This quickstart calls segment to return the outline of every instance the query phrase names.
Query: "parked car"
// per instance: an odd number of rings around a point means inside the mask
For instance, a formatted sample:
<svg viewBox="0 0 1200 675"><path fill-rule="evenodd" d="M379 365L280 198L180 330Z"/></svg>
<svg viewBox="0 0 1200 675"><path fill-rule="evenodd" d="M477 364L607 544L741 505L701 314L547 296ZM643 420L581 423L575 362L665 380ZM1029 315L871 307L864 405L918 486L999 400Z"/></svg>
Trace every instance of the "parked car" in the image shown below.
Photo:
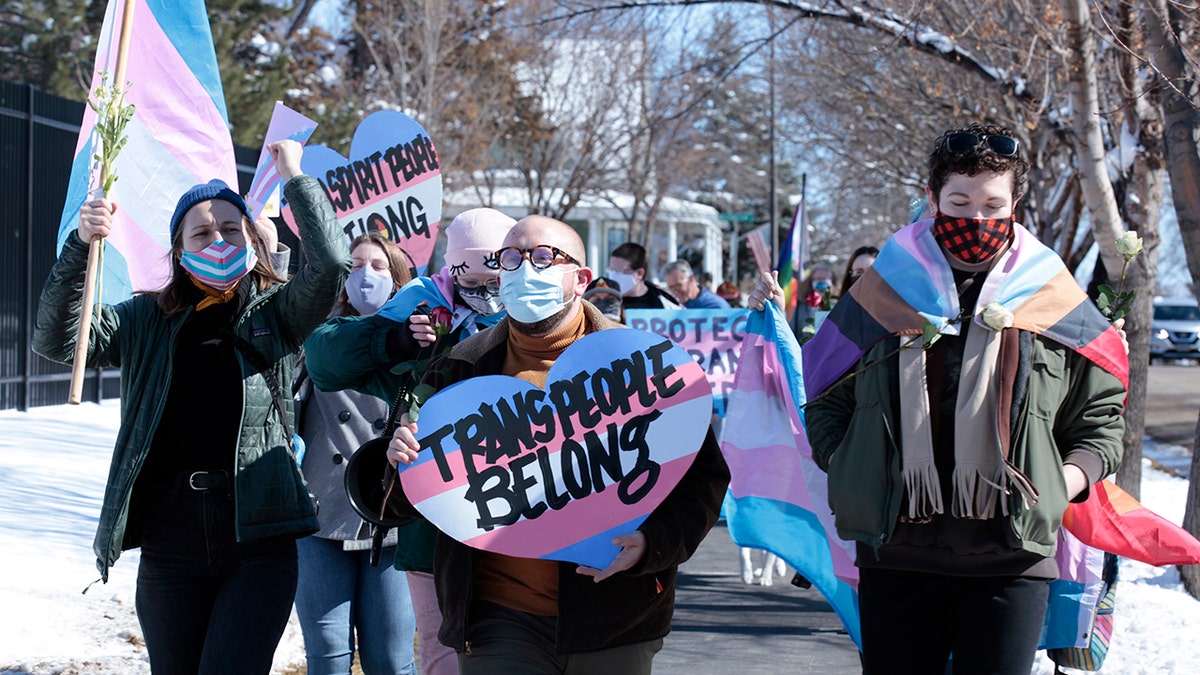
<svg viewBox="0 0 1200 675"><path fill-rule="evenodd" d="M1154 301L1154 310L1150 340L1150 359L1168 359L1187 358L1200 359L1200 306L1195 299L1183 298L1166 298L1156 297Z"/></svg>

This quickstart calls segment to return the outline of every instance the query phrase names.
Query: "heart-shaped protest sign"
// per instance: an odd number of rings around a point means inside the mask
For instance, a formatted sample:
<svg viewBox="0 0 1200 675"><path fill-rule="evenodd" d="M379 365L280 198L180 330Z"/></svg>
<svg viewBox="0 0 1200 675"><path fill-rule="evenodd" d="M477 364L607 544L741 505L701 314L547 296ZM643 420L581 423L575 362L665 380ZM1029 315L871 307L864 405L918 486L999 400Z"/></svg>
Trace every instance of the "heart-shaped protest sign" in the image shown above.
<svg viewBox="0 0 1200 675"><path fill-rule="evenodd" d="M631 329L613 329L590 334L570 346L550 369L545 390L513 377L494 375L468 379L439 392L421 407L418 430L421 447L417 461L399 472L405 494L422 514L445 533L472 547L513 556L568 561L604 569L621 550L610 542L614 536L634 531L682 478L707 436L713 398L702 368L684 351L658 335Z"/></svg>
<svg viewBox="0 0 1200 675"><path fill-rule="evenodd" d="M378 232L395 242L410 256L419 271L424 272L434 250L442 213L442 184L439 159L433 144L421 125L403 113L386 110L373 113L361 122L355 133L348 158L325 146L306 145L302 160L302 171L321 183L334 206L339 221L349 240L369 232ZM281 214L295 233L296 227L290 208L284 203Z"/></svg>

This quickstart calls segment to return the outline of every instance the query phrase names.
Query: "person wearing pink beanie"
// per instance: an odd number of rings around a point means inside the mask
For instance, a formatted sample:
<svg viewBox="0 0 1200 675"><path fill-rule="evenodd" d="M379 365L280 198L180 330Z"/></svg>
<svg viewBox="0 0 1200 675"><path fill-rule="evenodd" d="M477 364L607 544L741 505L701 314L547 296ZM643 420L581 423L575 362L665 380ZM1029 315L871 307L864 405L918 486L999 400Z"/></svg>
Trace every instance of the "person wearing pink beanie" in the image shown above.
<svg viewBox="0 0 1200 675"><path fill-rule="evenodd" d="M328 391L351 389L373 395L392 403L403 386L411 390L424 373L410 371L397 375L391 370L405 361L431 360L464 338L496 323L505 315L499 293L499 272L486 266L517 221L493 208L476 208L458 214L446 229L445 265L435 274L415 279L398 291L374 316L337 318L319 327L305 344L309 374L317 388ZM399 526L393 556L395 568L406 572L415 615L422 675L457 675L458 665L454 650L441 644L438 639L441 617L433 581L433 546L438 531L425 520L414 520ZM385 560L391 549L384 549Z"/></svg>

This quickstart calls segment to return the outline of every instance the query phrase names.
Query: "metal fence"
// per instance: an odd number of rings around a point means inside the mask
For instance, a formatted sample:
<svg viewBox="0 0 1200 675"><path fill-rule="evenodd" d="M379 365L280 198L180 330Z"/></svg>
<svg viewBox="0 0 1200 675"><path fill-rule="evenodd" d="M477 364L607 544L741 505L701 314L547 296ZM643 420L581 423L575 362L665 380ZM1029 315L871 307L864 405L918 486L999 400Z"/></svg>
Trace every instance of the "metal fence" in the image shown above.
<svg viewBox="0 0 1200 675"><path fill-rule="evenodd" d="M41 92L31 86L0 82L0 283L0 409L25 409L36 406L66 403L70 377L70 367L54 363L32 353L30 346L38 295L56 257L57 234L83 112L84 104ZM119 371L108 369L89 369L84 388L84 400L119 397ZM235 145L241 190L247 190L259 150Z"/></svg>

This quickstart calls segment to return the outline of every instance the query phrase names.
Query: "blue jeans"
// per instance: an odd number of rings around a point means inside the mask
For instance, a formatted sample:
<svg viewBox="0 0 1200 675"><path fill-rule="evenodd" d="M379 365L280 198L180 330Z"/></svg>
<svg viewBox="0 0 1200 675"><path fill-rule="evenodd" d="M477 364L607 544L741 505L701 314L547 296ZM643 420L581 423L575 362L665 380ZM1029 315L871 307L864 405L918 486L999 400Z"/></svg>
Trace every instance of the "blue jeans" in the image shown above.
<svg viewBox="0 0 1200 675"><path fill-rule="evenodd" d="M177 482L146 505L136 592L136 608L154 673L184 674L269 673L275 651L288 621L296 587L297 567L295 539L278 537L239 543L234 536L234 500L227 490L194 491Z"/></svg>
<svg viewBox="0 0 1200 675"><path fill-rule="evenodd" d="M304 639L309 675L344 675L350 673L357 635L360 663L366 675L399 674L413 675L415 671L413 646L416 623L406 576L386 563L374 568L369 565L369 551L344 551L340 541L309 537L297 542L300 561L296 606ZM393 546L383 550L381 560L390 561L396 552Z"/></svg>

